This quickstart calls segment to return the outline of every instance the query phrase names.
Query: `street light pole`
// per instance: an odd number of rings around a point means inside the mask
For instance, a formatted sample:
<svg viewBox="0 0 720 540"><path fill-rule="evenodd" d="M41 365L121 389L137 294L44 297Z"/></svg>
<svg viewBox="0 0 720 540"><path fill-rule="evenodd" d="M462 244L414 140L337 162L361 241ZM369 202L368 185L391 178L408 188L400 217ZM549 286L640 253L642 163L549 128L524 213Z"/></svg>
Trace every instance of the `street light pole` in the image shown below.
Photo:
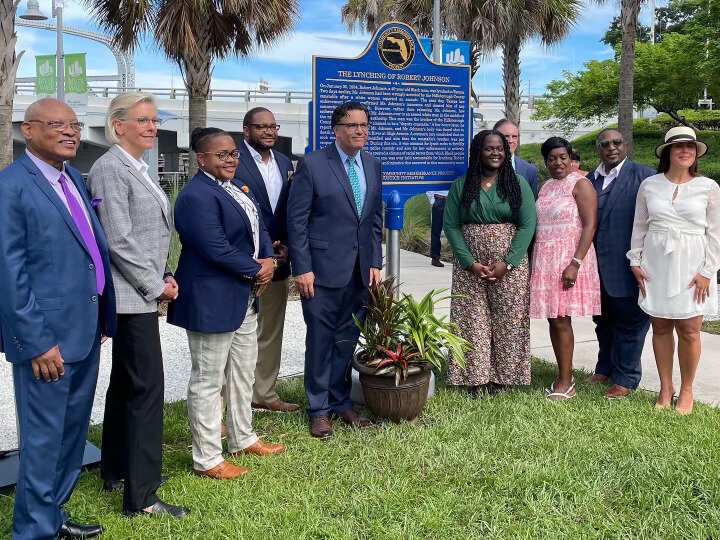
<svg viewBox="0 0 720 540"><path fill-rule="evenodd" d="M442 42L440 16L440 0L433 0L433 60L437 63L442 63L442 55L441 50Z"/></svg>
<svg viewBox="0 0 720 540"><path fill-rule="evenodd" d="M64 0L53 0L53 10L52 12L56 19L57 29L56 65L57 99L64 101L65 99L64 77L65 73L64 62L63 37L63 33L62 29L63 25L63 16Z"/></svg>

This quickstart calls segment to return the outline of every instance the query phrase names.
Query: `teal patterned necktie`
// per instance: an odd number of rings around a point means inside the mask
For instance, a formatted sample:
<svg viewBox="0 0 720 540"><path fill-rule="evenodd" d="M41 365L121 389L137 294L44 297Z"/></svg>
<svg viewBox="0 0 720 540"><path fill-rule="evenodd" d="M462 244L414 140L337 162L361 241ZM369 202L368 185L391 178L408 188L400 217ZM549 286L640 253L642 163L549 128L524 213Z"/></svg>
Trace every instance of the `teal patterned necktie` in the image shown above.
<svg viewBox="0 0 720 540"><path fill-rule="evenodd" d="M348 171L348 175L350 183L352 188L358 215L360 217L362 209L361 202L360 182L354 165L355 163L355 158L351 157L347 157Z"/></svg>

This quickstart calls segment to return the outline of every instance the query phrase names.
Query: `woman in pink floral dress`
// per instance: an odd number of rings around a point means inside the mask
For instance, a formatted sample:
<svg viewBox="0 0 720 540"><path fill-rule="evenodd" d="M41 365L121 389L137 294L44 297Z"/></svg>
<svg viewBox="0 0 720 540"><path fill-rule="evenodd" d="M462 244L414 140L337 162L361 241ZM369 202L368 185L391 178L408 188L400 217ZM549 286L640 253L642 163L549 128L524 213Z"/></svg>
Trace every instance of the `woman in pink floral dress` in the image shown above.
<svg viewBox="0 0 720 540"><path fill-rule="evenodd" d="M574 348L574 336L571 321L572 316L587 317L600 314L600 287L596 255L592 244L596 223L597 196L591 182L576 172L571 172L570 156L572 148L569 142L559 137L550 137L540 148L550 176L541 188L537 202L537 226L531 266L532 270L530 285L530 318L548 318L551 339L560 374L546 391L548 399L562 401L575 397L575 383L572 377L572 360Z"/></svg>

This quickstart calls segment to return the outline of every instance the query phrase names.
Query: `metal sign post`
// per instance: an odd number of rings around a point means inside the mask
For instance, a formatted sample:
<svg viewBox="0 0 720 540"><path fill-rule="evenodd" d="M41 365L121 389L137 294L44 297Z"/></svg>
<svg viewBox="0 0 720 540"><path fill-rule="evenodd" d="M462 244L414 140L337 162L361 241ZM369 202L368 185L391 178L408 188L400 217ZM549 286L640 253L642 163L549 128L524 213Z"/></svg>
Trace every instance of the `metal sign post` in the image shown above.
<svg viewBox="0 0 720 540"><path fill-rule="evenodd" d="M387 239L387 262L386 273L388 277L394 277L396 286L395 293L399 299L400 292L399 286L400 274L400 232L403 228L404 208L404 202L399 191L395 190L389 194L386 203L385 226L388 230Z"/></svg>

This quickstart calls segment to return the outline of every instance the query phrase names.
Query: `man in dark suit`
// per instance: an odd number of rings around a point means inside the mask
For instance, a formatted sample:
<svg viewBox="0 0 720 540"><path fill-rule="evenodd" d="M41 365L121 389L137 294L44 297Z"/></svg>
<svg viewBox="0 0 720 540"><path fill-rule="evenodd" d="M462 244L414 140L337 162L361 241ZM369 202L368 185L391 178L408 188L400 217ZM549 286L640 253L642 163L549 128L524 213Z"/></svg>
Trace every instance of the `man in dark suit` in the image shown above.
<svg viewBox="0 0 720 540"><path fill-rule="evenodd" d="M100 525L80 525L70 522L63 506L69 499L79 475L98 373L101 336L113 336L115 329L115 300L106 240L87 193L80 173L64 162L76 156L82 127L75 114L65 103L54 99L41 99L28 107L21 129L26 141L27 151L0 173L0 349L12 363L19 432L20 461L13 519L13 539L91 538L102 533Z"/></svg>
<svg viewBox="0 0 720 540"><path fill-rule="evenodd" d="M517 124L506 118L504 118L495 123L493 128L501 133L506 137L512 156L512 165L517 174L523 177L530 185L534 194L536 199L538 195L538 172L536 166L522 159L515 154L519 143L519 128Z"/></svg>
<svg viewBox="0 0 720 540"><path fill-rule="evenodd" d="M293 171L292 163L287 157L273 149L277 139L279 127L272 112L265 108L258 107L248 110L243 120L244 142L238 146L239 161L234 178L246 183L259 202L264 224L271 238L278 263L273 279L259 300L261 307L258 314L258 353L252 402L253 408L284 412L294 412L300 409L299 405L283 401L275 391L281 360L283 332L288 293L288 278L290 274L290 265L287 259L287 233L286 218L289 178Z"/></svg>
<svg viewBox="0 0 720 540"><path fill-rule="evenodd" d="M302 301L304 318L307 326L304 390L309 402L310 434L318 439L332 436L330 414L336 414L349 426L366 427L372 424L353 410L350 400L351 382L348 375L348 368L359 334L352 315L363 319L368 286L379 281L382 259L381 242L382 228L381 163L362 149L367 141L370 115L366 106L356 102L347 102L337 107L331 116L331 125L335 138L335 143L302 157L291 185L288 203L288 236L292 270Z"/></svg>
<svg viewBox="0 0 720 540"><path fill-rule="evenodd" d="M614 129L605 129L599 133L596 139L596 145L601 164L587 176L592 182L598 194L597 226L594 240L598 262L601 286L601 315L594 318L599 346L598 360L594 374L588 380L592 382L610 381L614 384L605 392L609 399L625 398L639 384L641 376L641 355L650 320L638 305L638 287L626 256L629 251L637 193L641 182L655 173L652 169L627 158L627 145L621 133Z"/></svg>

